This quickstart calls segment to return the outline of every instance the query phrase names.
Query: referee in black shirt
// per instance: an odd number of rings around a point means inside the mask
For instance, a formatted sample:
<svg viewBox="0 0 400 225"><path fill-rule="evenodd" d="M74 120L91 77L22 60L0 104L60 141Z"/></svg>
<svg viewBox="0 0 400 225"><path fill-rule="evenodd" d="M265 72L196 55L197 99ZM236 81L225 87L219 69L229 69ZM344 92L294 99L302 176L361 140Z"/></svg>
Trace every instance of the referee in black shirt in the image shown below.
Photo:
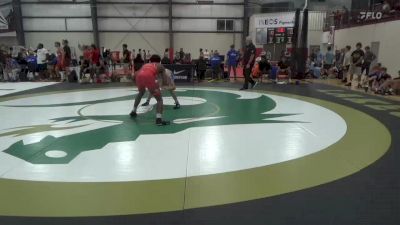
<svg viewBox="0 0 400 225"><path fill-rule="evenodd" d="M251 37L247 37L246 40L246 45L244 54L243 59L243 73L245 77L245 82L243 86L240 90L247 90L248 88L249 83L251 83L251 88L254 88L257 84L251 77L251 72L255 62L256 47L255 46L252 42L252 41Z"/></svg>

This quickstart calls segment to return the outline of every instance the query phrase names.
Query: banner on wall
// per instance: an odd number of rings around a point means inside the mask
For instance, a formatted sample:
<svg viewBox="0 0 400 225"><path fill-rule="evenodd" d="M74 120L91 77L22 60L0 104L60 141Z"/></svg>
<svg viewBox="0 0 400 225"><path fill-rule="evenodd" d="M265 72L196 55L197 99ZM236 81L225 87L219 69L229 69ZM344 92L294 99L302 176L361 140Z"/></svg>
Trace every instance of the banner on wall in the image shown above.
<svg viewBox="0 0 400 225"><path fill-rule="evenodd" d="M364 21L374 20L378 20L382 19L383 15L383 13L381 12L375 12L363 11L365 12L360 12L359 18Z"/></svg>
<svg viewBox="0 0 400 225"><path fill-rule="evenodd" d="M295 13L289 12L287 13L275 13L265 14L258 16L255 17L255 27L258 28L269 28L290 27L294 27L295 21Z"/></svg>

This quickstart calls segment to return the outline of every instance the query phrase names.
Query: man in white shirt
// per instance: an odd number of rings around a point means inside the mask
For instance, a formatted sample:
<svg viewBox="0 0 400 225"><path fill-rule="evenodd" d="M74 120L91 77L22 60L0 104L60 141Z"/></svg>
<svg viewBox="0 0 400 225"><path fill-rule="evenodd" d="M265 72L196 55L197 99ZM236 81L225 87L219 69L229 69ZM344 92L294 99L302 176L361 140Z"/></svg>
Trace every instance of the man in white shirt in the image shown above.
<svg viewBox="0 0 400 225"><path fill-rule="evenodd" d="M344 55L343 66L343 80L348 79L348 75L350 70L351 60L351 46L346 46ZM352 77L349 78L352 79Z"/></svg>
<svg viewBox="0 0 400 225"><path fill-rule="evenodd" d="M49 53L50 52L46 49L45 49L43 44L41 43L39 43L36 51L37 57L37 63L40 79L46 79L45 73L47 69L47 56Z"/></svg>
<svg viewBox="0 0 400 225"><path fill-rule="evenodd" d="M209 49L205 49L204 54L204 58L205 60L209 60L210 58L210 54L208 50Z"/></svg>

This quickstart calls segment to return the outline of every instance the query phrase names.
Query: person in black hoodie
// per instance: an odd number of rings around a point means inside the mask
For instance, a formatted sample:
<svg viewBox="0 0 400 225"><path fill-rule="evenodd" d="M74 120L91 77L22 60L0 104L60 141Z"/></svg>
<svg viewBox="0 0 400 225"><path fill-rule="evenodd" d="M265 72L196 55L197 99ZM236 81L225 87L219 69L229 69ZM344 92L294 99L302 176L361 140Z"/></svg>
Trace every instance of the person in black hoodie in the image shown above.
<svg viewBox="0 0 400 225"><path fill-rule="evenodd" d="M141 54L140 53L140 49L139 52L134 60L134 67L135 71L136 71L140 70L144 63L144 59L143 59Z"/></svg>
<svg viewBox="0 0 400 225"><path fill-rule="evenodd" d="M205 78L205 73L207 69L207 60L203 57L205 56L200 55L199 59L198 60L196 65L197 69L197 73L198 79L199 82L204 80Z"/></svg>

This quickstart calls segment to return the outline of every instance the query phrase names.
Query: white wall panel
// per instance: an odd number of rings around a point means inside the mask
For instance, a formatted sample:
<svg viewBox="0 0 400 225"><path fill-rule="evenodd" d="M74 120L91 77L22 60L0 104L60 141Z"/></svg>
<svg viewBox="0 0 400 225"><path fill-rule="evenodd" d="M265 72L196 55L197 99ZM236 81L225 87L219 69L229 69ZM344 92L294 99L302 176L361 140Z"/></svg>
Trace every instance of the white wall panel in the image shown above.
<svg viewBox="0 0 400 225"><path fill-rule="evenodd" d="M174 35L175 39L174 44L175 50L179 50L179 48L183 48L185 52L189 52L192 54L192 58L199 58L199 49L201 48L210 50L218 50L220 53L225 55L229 49L231 44L235 44L237 50L241 47L241 40L242 34L219 34L197 33L179 33Z"/></svg>
<svg viewBox="0 0 400 225"><path fill-rule="evenodd" d="M241 0L213 0L214 3L242 3L245 1ZM174 2L190 3L197 3L197 0L174 0Z"/></svg>
<svg viewBox="0 0 400 225"><path fill-rule="evenodd" d="M148 0L136 0L133 2L138 2L145 3L150 1ZM118 0L118 2L123 2L132 3L132 0ZM100 1L103 2L115 2L115 0L99 0L100 3ZM164 0L151 0L151 2L167 2Z"/></svg>
<svg viewBox="0 0 400 225"><path fill-rule="evenodd" d="M168 5L148 5L132 4L120 5L102 4L98 4L97 11L99 16L153 16L168 16L169 11L168 10Z"/></svg>
<svg viewBox="0 0 400 225"><path fill-rule="evenodd" d="M29 30L27 31L36 30L57 31L64 31L66 30L65 23L65 19L42 19L36 18L34 19L23 19L23 24L24 30Z"/></svg>
<svg viewBox="0 0 400 225"><path fill-rule="evenodd" d="M169 37L167 33L145 33L141 34L137 33L109 33L100 33L99 35L100 41L100 45L113 50L117 50L122 51L122 44L126 43L128 45L128 49L132 50L133 49L140 49L138 48L149 50L153 53L162 54L164 51L164 49L169 47Z"/></svg>
<svg viewBox="0 0 400 225"><path fill-rule="evenodd" d="M323 30L325 18L326 18L326 12L318 11L311 11L310 13L309 11L308 23L309 21L308 27L309 25L309 30L316 30L318 31Z"/></svg>
<svg viewBox="0 0 400 225"><path fill-rule="evenodd" d="M80 31L92 31L92 20L90 19L67 19L67 30Z"/></svg>
<svg viewBox="0 0 400 225"><path fill-rule="evenodd" d="M57 4L23 4L22 7L22 15L25 16L80 16L91 16L90 5L86 4L67 5Z"/></svg>
<svg viewBox="0 0 400 225"><path fill-rule="evenodd" d="M169 25L168 20L162 19L98 19L98 22L99 30L133 30L163 30L167 31Z"/></svg>
<svg viewBox="0 0 400 225"><path fill-rule="evenodd" d="M217 19L174 19L173 22L173 30L176 31L216 31L217 29ZM235 31L241 31L242 29L242 21L240 20L234 20L234 27Z"/></svg>
<svg viewBox="0 0 400 225"><path fill-rule="evenodd" d="M54 53L55 52L54 43L54 42L59 41L60 43L63 39L67 39L69 41L69 45L75 49L77 54L81 55L81 53L78 49L78 44L92 44L93 42L93 37L92 33L88 32L82 33L81 32L77 33L72 33L74 32L68 33L62 32L52 33L54 32L48 33L41 33L43 32L37 33L30 32L25 34L26 46L28 47L37 48L35 47L39 44L37 43L43 43L45 48L49 49L50 51Z"/></svg>
<svg viewBox="0 0 400 225"><path fill-rule="evenodd" d="M364 46L371 45L371 42L380 42L379 56L378 61L388 68L388 73L396 77L400 68L399 63L398 55L400 43L400 39L398 37L400 33L400 21L398 20L396 21L388 22L362 26L352 28L337 30L335 33L335 48L339 49L343 48L347 45L351 45L353 50L357 42L361 42Z"/></svg>
<svg viewBox="0 0 400 225"><path fill-rule="evenodd" d="M243 17L243 6L235 6L215 5L174 5L173 14L173 16L180 17L202 17L206 16L219 17Z"/></svg>
<svg viewBox="0 0 400 225"><path fill-rule="evenodd" d="M89 0L52 0L52 2L59 2L61 3L66 2L70 3L75 1L78 2L86 2ZM23 2L43 2L43 0L23 0Z"/></svg>

